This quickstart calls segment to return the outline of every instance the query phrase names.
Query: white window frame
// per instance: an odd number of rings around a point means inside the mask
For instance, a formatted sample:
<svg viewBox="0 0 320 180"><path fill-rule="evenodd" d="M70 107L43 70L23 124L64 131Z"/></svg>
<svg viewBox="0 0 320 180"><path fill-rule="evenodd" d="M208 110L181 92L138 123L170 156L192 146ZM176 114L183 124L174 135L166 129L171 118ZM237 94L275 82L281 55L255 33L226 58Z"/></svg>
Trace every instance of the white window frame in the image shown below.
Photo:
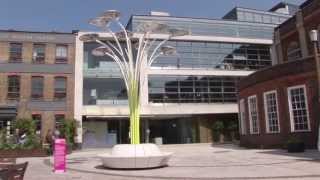
<svg viewBox="0 0 320 180"><path fill-rule="evenodd" d="M310 132L311 130L310 122L309 111L307 95L306 86L305 84L301 85L293 86L287 88L288 102L289 109L290 119L291 132ZM292 89L297 89L299 88L303 88L304 92L305 103L306 107L306 114L308 126L308 129L306 130L295 130L294 125L294 121L292 105L291 98L291 93L290 93Z"/></svg>
<svg viewBox="0 0 320 180"><path fill-rule="evenodd" d="M281 131L279 115L279 110L278 97L277 90L273 90L265 92L264 93L264 105L265 115L266 129L266 133L272 133L270 134L280 133ZM270 94L275 94L276 100L275 98L276 102L276 108L278 127L278 131L270 131L269 126L268 110L267 101L267 95L269 95Z"/></svg>
<svg viewBox="0 0 320 180"><path fill-rule="evenodd" d="M245 119L246 119L245 99L241 99L239 102L239 131L241 135L246 135L246 123Z"/></svg>
<svg viewBox="0 0 320 180"><path fill-rule="evenodd" d="M68 46L66 45L56 45L55 57L58 58L66 58L67 60L68 56Z"/></svg>
<svg viewBox="0 0 320 180"><path fill-rule="evenodd" d="M257 95L251 95L253 96L249 96L248 99L248 111L249 115L250 129L250 134L259 134L260 132L260 128L259 117L258 102ZM255 98L256 100L256 105L257 121L257 132L253 132L252 114L251 113L252 110L250 106L250 100Z"/></svg>

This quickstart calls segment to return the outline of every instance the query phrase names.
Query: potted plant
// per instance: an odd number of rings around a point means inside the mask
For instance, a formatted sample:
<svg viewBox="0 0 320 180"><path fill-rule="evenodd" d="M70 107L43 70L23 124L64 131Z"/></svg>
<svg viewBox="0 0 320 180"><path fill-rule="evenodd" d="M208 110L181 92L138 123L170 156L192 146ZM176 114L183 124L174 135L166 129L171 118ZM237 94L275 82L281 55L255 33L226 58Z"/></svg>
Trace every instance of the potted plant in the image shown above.
<svg viewBox="0 0 320 180"><path fill-rule="evenodd" d="M289 153L293 153L304 152L305 148L304 142L299 139L295 137L290 137L287 142L287 150Z"/></svg>
<svg viewBox="0 0 320 180"><path fill-rule="evenodd" d="M213 139L215 142L219 141L217 142L223 143L224 141L224 134L223 136L224 125L222 121L216 121L213 123L212 130L213 135Z"/></svg>

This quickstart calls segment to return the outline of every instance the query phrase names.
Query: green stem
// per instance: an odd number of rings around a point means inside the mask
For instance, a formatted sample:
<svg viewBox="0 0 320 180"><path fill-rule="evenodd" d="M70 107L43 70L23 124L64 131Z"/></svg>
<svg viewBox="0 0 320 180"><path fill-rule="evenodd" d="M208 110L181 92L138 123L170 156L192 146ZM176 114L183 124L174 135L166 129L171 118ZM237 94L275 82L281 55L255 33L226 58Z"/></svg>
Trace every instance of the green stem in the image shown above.
<svg viewBox="0 0 320 180"><path fill-rule="evenodd" d="M130 89L128 93L129 104L130 116L130 140L131 144L140 144L140 112L139 93L139 85L137 81L131 78Z"/></svg>

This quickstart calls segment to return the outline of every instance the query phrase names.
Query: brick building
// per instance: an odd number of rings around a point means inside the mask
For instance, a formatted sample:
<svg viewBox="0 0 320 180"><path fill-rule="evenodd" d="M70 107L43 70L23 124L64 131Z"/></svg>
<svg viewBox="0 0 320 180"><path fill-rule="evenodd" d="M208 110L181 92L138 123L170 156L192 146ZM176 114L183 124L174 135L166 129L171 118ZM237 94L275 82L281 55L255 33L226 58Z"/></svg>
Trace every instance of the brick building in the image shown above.
<svg viewBox="0 0 320 180"><path fill-rule="evenodd" d="M241 139L241 145L249 147L258 147L262 148L275 147L280 147L284 145L290 137L295 137L303 140L308 147L312 148L316 147L318 138L319 114L318 90L319 86L317 78L316 64L314 54L313 45L309 38L309 31L315 29L320 29L320 0L308 0L300 6L300 10L291 18L275 29L274 49L276 53L274 57L274 66L259 71L241 80L239 87L239 115Z"/></svg>
<svg viewBox="0 0 320 180"><path fill-rule="evenodd" d="M0 33L0 129L5 127L11 122L16 119L23 118L31 118L36 121L38 133L40 131L43 138L49 129L54 129L56 123L65 118L73 118L74 90L74 34L70 33L44 32L32 32L5 30L1 30Z"/></svg>

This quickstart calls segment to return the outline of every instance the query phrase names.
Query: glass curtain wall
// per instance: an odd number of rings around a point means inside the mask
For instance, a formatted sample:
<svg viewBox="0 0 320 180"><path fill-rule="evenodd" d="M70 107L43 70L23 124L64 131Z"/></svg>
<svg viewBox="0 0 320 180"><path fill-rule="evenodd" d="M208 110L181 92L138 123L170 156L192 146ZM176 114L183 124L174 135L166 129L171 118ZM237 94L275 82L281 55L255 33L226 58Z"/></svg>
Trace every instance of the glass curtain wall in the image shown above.
<svg viewBox="0 0 320 180"><path fill-rule="evenodd" d="M177 55L171 56L161 56L153 63L152 67L160 67L164 68L168 67L181 68L194 68L209 69L232 70L256 70L267 67L272 65L271 55L270 50L270 46L266 45L230 43L206 42L171 41L166 44L177 48Z"/></svg>
<svg viewBox="0 0 320 180"><path fill-rule="evenodd" d="M273 35L273 30L276 26L273 24L262 24L246 22L240 22L228 20L201 19L192 18L170 17L141 16L133 16L131 22L130 26L128 26L129 30L134 31L132 32L137 32L141 31L141 24L152 21L157 22L168 25L173 28L180 28L188 30L194 35L218 36L229 37L251 38L266 39L272 39Z"/></svg>
<svg viewBox="0 0 320 180"><path fill-rule="evenodd" d="M128 103L126 89L125 90L125 85L122 79L118 78L86 78L84 79L83 90L84 95L83 97L83 101L84 105L119 105L126 104Z"/></svg>
<svg viewBox="0 0 320 180"><path fill-rule="evenodd" d="M237 102L237 84L240 78L236 77L227 77L205 76L166 76L150 75L149 78L149 102L156 103L233 103Z"/></svg>
<svg viewBox="0 0 320 180"><path fill-rule="evenodd" d="M84 43L84 65L83 72L84 76L83 85L83 105L120 105L128 103L126 91L124 82L121 78L121 74L117 64L110 58L106 56L102 57L98 57L91 54L92 50L99 46L97 43Z"/></svg>

